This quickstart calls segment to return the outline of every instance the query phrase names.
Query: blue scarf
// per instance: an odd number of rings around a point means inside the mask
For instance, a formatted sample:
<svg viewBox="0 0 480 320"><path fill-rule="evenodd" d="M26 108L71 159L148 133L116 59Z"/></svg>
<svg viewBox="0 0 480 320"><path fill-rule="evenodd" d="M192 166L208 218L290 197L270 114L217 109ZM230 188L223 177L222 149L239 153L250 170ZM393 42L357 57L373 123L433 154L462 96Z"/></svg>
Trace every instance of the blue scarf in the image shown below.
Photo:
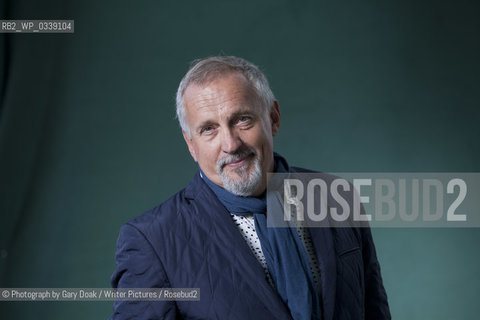
<svg viewBox="0 0 480 320"><path fill-rule="evenodd" d="M217 185L207 178L205 174L200 170L202 177L228 211L236 215L248 215L253 213L256 229L267 264L268 269L283 302L287 305L294 320L302 320L321 319L321 314L319 300L315 287L306 252L302 242L294 228L268 228L266 216L267 207L265 193L260 197L244 197L235 195ZM289 172L289 166L285 159L274 152L275 172L284 173Z"/></svg>

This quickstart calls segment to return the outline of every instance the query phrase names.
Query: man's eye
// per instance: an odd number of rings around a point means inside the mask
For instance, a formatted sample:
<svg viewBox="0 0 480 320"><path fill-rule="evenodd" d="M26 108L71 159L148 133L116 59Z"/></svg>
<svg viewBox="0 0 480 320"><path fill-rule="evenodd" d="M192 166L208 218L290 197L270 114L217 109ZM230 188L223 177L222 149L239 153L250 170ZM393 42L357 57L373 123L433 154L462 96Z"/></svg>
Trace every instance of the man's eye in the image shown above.
<svg viewBox="0 0 480 320"><path fill-rule="evenodd" d="M214 129L214 127L212 126L207 126L203 128L202 127L201 133L206 134L207 134L211 133Z"/></svg>
<svg viewBox="0 0 480 320"><path fill-rule="evenodd" d="M250 121L250 117L246 116L242 116L238 118L238 122L241 123L249 122Z"/></svg>

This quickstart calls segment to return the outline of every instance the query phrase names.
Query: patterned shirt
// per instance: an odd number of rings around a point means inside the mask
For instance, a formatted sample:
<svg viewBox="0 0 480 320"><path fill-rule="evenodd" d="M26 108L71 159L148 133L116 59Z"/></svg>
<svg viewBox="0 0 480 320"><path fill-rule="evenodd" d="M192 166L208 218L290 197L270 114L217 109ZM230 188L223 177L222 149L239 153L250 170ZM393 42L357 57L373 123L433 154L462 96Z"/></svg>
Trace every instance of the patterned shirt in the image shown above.
<svg viewBox="0 0 480 320"><path fill-rule="evenodd" d="M242 216L236 215L231 213L232 218L244 238L257 259L262 266L266 274L268 280L273 287L275 287L273 280L268 270L266 260L262 250L260 242L257 234L255 228L254 218L253 215ZM318 292L321 292L320 269L316 257L312 241L309 232L305 228L297 224L296 228L299 236L305 248L309 263L315 285Z"/></svg>

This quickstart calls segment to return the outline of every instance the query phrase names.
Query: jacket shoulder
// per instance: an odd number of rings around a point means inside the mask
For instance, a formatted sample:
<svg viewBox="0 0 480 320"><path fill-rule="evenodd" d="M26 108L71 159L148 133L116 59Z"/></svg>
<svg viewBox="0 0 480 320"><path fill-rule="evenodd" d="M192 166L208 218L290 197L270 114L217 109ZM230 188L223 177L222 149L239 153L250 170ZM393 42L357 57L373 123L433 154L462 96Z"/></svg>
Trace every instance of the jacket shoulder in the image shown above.
<svg viewBox="0 0 480 320"><path fill-rule="evenodd" d="M191 201L185 194L186 187L173 195L159 205L128 221L123 225L132 227L136 229L141 233L150 241L159 237L165 237L173 231L173 226L183 225L184 220L189 216Z"/></svg>
<svg viewBox="0 0 480 320"><path fill-rule="evenodd" d="M148 240L157 239L160 237L165 238L172 233L182 231L188 225L187 220L191 220L192 216L196 214L198 204L195 199L202 201L204 183L201 179L198 172L187 186L176 193L159 205L130 220L124 224L133 227L142 233Z"/></svg>

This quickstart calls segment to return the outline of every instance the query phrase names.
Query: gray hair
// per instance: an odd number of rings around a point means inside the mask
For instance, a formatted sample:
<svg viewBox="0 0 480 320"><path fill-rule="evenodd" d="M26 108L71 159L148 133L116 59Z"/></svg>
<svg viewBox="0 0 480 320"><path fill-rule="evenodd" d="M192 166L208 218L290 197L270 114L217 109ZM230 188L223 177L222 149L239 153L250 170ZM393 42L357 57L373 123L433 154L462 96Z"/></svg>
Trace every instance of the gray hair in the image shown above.
<svg viewBox="0 0 480 320"><path fill-rule="evenodd" d="M257 66L246 60L235 56L214 56L192 61L190 68L179 84L176 96L176 115L182 130L191 138L190 128L187 123L185 113L185 107L183 101L183 96L186 89L189 85L193 84L201 86L209 83L220 77L233 72L238 72L244 75L244 76L253 88L266 112L269 112L274 102L275 98L270 88L266 77L263 73Z"/></svg>

